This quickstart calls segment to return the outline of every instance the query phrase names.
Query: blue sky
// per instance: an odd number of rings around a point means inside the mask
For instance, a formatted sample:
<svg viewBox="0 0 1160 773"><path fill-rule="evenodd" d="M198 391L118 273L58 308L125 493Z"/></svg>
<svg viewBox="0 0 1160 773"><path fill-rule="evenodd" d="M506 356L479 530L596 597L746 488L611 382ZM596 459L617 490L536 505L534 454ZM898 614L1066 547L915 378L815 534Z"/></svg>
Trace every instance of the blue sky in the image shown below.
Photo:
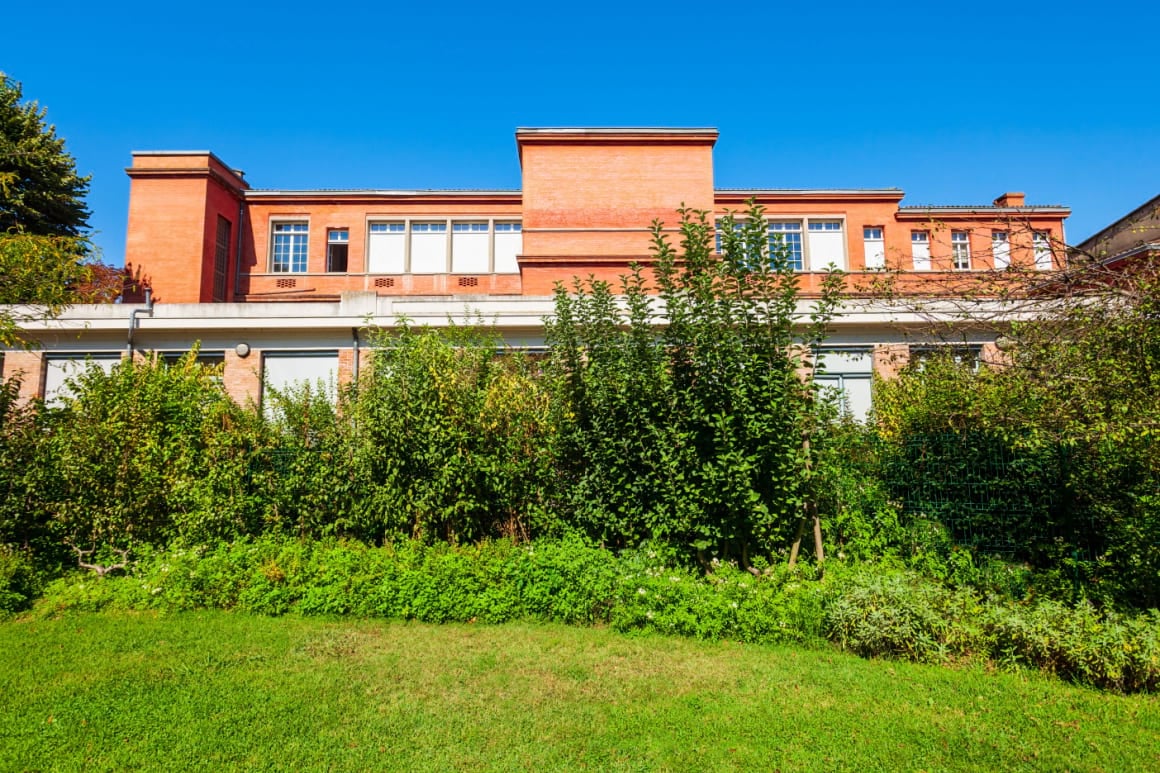
<svg viewBox="0 0 1160 773"><path fill-rule="evenodd" d="M1160 105L1153 35L1160 19L1158 4L1145 2L968 4L884 3L618 3L256 3L208 1L194 4L19 2L5 9L0 68L24 84L25 96L43 103L83 173L92 173L91 222L107 262L122 263L127 215L129 154L136 149L211 149L260 188L516 188L521 183L513 133L517 126L715 126L722 132L714 155L717 187L901 187L910 204L986 203L1005 190L1025 190L1030 203L1070 205L1069 241L1077 242L1160 192Z"/></svg>

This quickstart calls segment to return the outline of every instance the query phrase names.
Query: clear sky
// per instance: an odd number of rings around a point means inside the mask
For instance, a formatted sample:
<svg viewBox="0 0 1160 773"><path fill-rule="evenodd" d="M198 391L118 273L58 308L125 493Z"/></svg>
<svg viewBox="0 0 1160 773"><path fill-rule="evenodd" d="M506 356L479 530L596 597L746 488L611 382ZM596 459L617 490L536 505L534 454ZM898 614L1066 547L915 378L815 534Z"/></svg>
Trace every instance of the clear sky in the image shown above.
<svg viewBox="0 0 1160 773"><path fill-rule="evenodd" d="M1160 10L1157 2L866 3L666 3L590 0L581 3L337 2L88 2L15 0L2 13L1 69L24 84L25 97L41 101L85 174L92 173L91 222L107 262L123 262L131 150L210 149L261 188L519 188L520 174L513 133L517 126L714 126L721 132L715 153L716 187L901 187L909 204L986 204L1004 190L1026 191L1029 203L1070 205L1067 238L1076 243L1160 192L1160 62L1154 45Z"/></svg>

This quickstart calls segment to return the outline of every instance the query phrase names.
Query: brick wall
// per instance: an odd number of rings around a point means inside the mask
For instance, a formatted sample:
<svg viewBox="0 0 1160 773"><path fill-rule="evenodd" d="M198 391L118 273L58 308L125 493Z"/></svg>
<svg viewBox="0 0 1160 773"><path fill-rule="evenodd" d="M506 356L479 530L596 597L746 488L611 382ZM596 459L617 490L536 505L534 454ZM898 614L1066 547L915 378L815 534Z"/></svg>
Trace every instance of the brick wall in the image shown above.
<svg viewBox="0 0 1160 773"><path fill-rule="evenodd" d="M875 375L884 379L894 379L902 369L909 364L909 346L905 344L880 344L873 347L873 366Z"/></svg>
<svg viewBox="0 0 1160 773"><path fill-rule="evenodd" d="M232 349L226 349L224 355L223 383L229 396L240 404L244 405L252 401L255 405L259 402L261 394L261 352L255 349L250 351L246 357L241 357Z"/></svg>
<svg viewBox="0 0 1160 773"><path fill-rule="evenodd" d="M19 377L20 381L19 400L24 401L42 397L44 357L43 353L38 351L4 351L2 379L6 380Z"/></svg>

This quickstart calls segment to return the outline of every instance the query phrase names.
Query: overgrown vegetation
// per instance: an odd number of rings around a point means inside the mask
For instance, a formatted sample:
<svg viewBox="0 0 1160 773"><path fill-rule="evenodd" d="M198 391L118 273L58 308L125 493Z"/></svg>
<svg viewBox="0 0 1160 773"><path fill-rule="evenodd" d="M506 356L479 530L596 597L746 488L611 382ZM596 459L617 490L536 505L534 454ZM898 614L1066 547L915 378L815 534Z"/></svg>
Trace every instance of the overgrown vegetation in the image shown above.
<svg viewBox="0 0 1160 773"><path fill-rule="evenodd" d="M879 387L876 397L878 429L884 442L885 479L897 481L923 476L926 488L911 498L921 501L925 516L951 527L955 541L969 548L999 542L1013 558L1037 570L1039 580L1066 597L1139 608L1160 608L1160 334L1160 285L1154 268L1145 266L1111 276L1079 271L1083 292L1032 299L1039 312L1033 320L1014 323L1005 331L1007 352L1003 362L977 369L947 358L930 361ZM898 497L916 494L909 485L892 491Z"/></svg>
<svg viewBox="0 0 1160 773"><path fill-rule="evenodd" d="M793 272L756 208L724 223L720 257L703 213L684 211L675 248L655 224L653 267L634 270L618 289L594 280L559 289L546 359L507 352L487 325L374 333L358 382L333 393L310 385L265 396L262 410L230 401L216 372L196 363L196 352L173 364L149 357L83 373L58 407L20 404L14 381L0 392L0 612L23 611L40 597L39 615L90 609L241 609L267 614L337 614L436 621L501 622L526 618L748 642L831 643L862 655L939 662L980 661L1041 669L1084 683L1122 691L1157 690L1160 659L1155 608L1160 605L1160 504L1154 441L1160 418L1155 289L1142 274L1125 278L1116 304L1059 303L1059 316L1012 326L1006 365L981 369L935 357L876 387L876 418L866 426L844 417L803 379L840 296L840 274L807 306ZM830 561L788 566L791 543L815 517Z"/></svg>
<svg viewBox="0 0 1160 773"><path fill-rule="evenodd" d="M649 279L640 267L624 278L617 294L606 282L577 280L572 288L556 287L556 316L547 325L558 427L559 466L567 484L561 499L591 536L613 546L637 545L644 539L662 540L698 555L703 564L710 553L750 566L753 559L767 560L778 547L785 549L810 497L812 459L809 438L814 425L814 394L798 373L810 364L809 354L823 338L841 290L841 274L830 274L803 327L799 281L784 245L770 242L761 207L755 205L740 218L722 219L722 254L713 251L714 230L705 213L681 210L679 251L670 244L659 223L654 223L654 265Z"/></svg>

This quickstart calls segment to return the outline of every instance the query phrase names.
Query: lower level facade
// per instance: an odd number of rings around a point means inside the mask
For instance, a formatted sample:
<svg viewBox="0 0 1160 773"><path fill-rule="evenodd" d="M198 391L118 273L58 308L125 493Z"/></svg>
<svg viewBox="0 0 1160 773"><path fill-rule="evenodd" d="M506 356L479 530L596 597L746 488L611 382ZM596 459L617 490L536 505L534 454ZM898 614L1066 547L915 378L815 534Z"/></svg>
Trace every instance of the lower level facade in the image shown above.
<svg viewBox="0 0 1160 773"><path fill-rule="evenodd" d="M73 306L58 318L27 325L26 332L36 348L4 352L2 377L20 379L23 399L41 398L53 405L70 392L67 379L86 367L110 368L124 358L154 355L176 359L197 346L201 361L222 366L223 385L236 401L261 404L266 391L304 382L321 382L331 389L355 381L379 335L398 330L401 325L436 328L482 322L494 327L509 347L534 352L544 351L543 319L554 312L551 297L490 298L486 297L391 297L369 292L347 292L338 301L219 304L114 304ZM873 376L889 378L912 359L951 345L984 363L1001 357L992 334L965 337L951 344L928 335L932 320L941 313L930 307L918 312L903 305L850 301L838 312L825 345L816 355L815 381L838 390L851 414L863 418L870 409ZM954 310L948 306L943 317L950 322ZM808 316L807 301L803 301L802 320Z"/></svg>

